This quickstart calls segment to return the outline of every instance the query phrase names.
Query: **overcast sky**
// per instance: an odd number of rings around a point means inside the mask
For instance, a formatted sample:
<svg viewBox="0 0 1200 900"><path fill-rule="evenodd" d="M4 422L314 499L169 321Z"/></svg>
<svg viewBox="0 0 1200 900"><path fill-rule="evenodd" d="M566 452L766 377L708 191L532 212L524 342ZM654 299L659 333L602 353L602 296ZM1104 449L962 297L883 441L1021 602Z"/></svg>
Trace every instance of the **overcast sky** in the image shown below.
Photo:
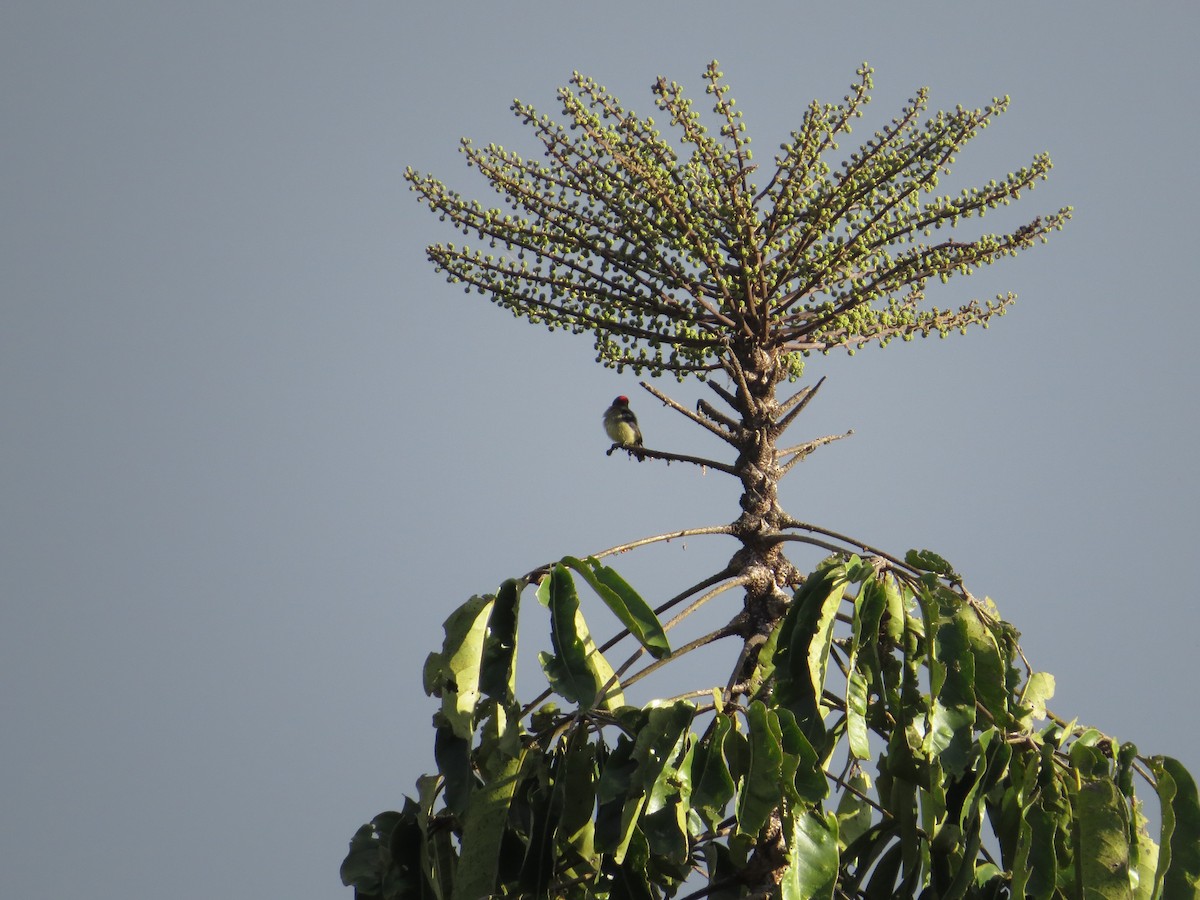
<svg viewBox="0 0 1200 900"><path fill-rule="evenodd" d="M942 305L1014 289L1020 302L988 331L811 361L809 375L829 380L795 428L796 440L853 428L857 433L796 467L781 493L789 512L892 550L935 548L1022 631L1030 660L1058 677L1054 710L1200 770L1200 726L1196 725L1197 356L1197 15L1195 3L694 3L66 2L7 0L0 16L0 722L0 897L347 898L337 871L353 830L380 810L397 807L429 763L431 701L420 692L420 667L453 606L551 558L596 551L638 536L735 519L737 494L721 475L608 457L598 416L616 393L630 394L651 446L705 456L723 448L623 377L595 366L590 341L537 330L444 282L424 259L425 243L456 238L413 199L401 177L407 164L480 194L456 149L460 135L537 152L507 109L515 96L555 113L554 91L577 69L597 78L633 109L653 113L649 85L662 73L703 102L703 66L719 58L764 162L813 99L839 100L866 59L878 83L859 138L890 119L918 86L931 86L933 107L976 106L1007 92L1013 109L960 154L956 184L985 183L1048 150L1057 169L994 227L1074 204L1076 220L1049 244L957 284ZM697 539L615 563L654 601L718 568L734 549L725 538ZM660 385L691 404L705 387ZM535 667L524 666L523 692L536 694Z"/></svg>

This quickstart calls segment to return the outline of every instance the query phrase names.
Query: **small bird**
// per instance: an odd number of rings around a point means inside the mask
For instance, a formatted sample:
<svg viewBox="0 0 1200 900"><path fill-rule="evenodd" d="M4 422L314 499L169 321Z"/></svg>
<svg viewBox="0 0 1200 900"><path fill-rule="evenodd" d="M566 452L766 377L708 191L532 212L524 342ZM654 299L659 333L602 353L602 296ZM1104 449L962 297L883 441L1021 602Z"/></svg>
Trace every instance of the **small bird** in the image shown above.
<svg viewBox="0 0 1200 900"><path fill-rule="evenodd" d="M635 415L629 407L629 398L623 395L615 398L611 405L607 408L603 416L603 423L606 434L613 440L615 444L627 449L632 448L641 448L643 444L643 438ZM641 454L637 454L640 460Z"/></svg>

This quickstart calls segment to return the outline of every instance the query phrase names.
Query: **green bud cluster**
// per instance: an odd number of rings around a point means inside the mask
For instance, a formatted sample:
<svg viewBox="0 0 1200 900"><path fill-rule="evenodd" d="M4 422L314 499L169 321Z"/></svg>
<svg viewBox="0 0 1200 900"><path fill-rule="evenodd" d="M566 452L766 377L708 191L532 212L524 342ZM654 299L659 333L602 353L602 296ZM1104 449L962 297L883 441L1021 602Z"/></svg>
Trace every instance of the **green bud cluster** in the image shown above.
<svg viewBox="0 0 1200 900"><path fill-rule="evenodd" d="M615 368L682 377L714 370L728 346L752 344L775 355L794 378L806 354L963 330L1004 312L1014 296L943 310L927 305L924 291L932 278L943 283L1042 242L1071 217L1069 206L1004 233L984 233L965 240L939 236L1012 201L1047 177L1052 165L1046 154L988 184L951 195L934 193L962 147L1009 107L1008 97L998 97L982 108L927 113L928 91L921 88L888 124L839 162L839 142L870 101L872 71L865 63L841 104L810 103L799 128L781 145L770 178L760 190L744 122L715 61L704 74L716 129L709 128L679 84L660 77L652 88L655 104L675 137L666 139L653 118L629 113L607 89L577 71L557 94L566 125L517 100L511 109L543 146L540 158L528 158L495 144L461 143L468 166L477 169L501 198L497 207L466 199L434 177L408 170L405 176L422 201L478 245L433 244L427 255L446 276L535 324L593 336L599 363Z"/></svg>

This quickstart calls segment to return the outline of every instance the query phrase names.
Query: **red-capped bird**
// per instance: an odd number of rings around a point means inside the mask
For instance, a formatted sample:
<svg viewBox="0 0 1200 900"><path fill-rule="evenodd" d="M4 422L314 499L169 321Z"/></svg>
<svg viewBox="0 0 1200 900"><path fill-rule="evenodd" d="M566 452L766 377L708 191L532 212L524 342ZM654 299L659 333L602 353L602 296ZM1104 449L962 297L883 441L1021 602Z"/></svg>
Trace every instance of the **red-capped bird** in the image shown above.
<svg viewBox="0 0 1200 900"><path fill-rule="evenodd" d="M636 417L629 406L629 398L623 395L615 398L611 405L607 408L603 416L603 424L606 433L615 444L625 448L641 448L643 444L643 438Z"/></svg>

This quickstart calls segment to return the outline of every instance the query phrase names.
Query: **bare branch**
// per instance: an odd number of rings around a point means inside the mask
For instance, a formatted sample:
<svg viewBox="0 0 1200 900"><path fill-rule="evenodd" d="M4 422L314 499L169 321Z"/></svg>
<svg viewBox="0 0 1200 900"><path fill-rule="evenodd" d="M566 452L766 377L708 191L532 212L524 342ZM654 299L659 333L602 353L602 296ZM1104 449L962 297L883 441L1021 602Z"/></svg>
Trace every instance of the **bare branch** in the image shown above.
<svg viewBox="0 0 1200 900"><path fill-rule="evenodd" d="M658 399L665 405L679 412L693 421L707 429L728 443L736 446L736 441L731 434L718 425L689 410L653 386L644 381L639 385Z"/></svg>
<svg viewBox="0 0 1200 900"><path fill-rule="evenodd" d="M853 435L854 431L852 429L843 434L828 435L797 446L777 451L777 460L790 455L794 457L779 470L782 478L794 465L802 460L817 448Z"/></svg>
<svg viewBox="0 0 1200 900"><path fill-rule="evenodd" d="M734 419L721 412L704 400L702 399L697 401L697 411L706 416L719 422L732 431L740 427L740 423Z"/></svg>
<svg viewBox="0 0 1200 900"><path fill-rule="evenodd" d="M731 408L738 411L738 401L735 395L728 391L720 385L713 381L706 381L707 386L715 392L728 403Z"/></svg>
<svg viewBox="0 0 1200 900"><path fill-rule="evenodd" d="M823 376L820 380L810 387L801 390L780 405L780 412L786 414L776 421L776 436L782 434L815 396L827 378ZM798 404L789 413L788 411L794 404Z"/></svg>
<svg viewBox="0 0 1200 900"><path fill-rule="evenodd" d="M729 535L733 533L732 525L720 525L681 530L681 531L662 534L644 538L610 548L591 555L596 558L600 559L614 554L623 553L636 548L658 542L668 542L691 536L721 534Z"/></svg>
<svg viewBox="0 0 1200 900"><path fill-rule="evenodd" d="M736 468L732 465L711 459L688 455L655 450L649 448L618 444L613 444L605 454L610 455L617 450L624 450L631 456L635 457L640 461L647 459L660 459L668 462L673 461L685 462L705 468L710 468L736 477L740 477Z"/></svg>

